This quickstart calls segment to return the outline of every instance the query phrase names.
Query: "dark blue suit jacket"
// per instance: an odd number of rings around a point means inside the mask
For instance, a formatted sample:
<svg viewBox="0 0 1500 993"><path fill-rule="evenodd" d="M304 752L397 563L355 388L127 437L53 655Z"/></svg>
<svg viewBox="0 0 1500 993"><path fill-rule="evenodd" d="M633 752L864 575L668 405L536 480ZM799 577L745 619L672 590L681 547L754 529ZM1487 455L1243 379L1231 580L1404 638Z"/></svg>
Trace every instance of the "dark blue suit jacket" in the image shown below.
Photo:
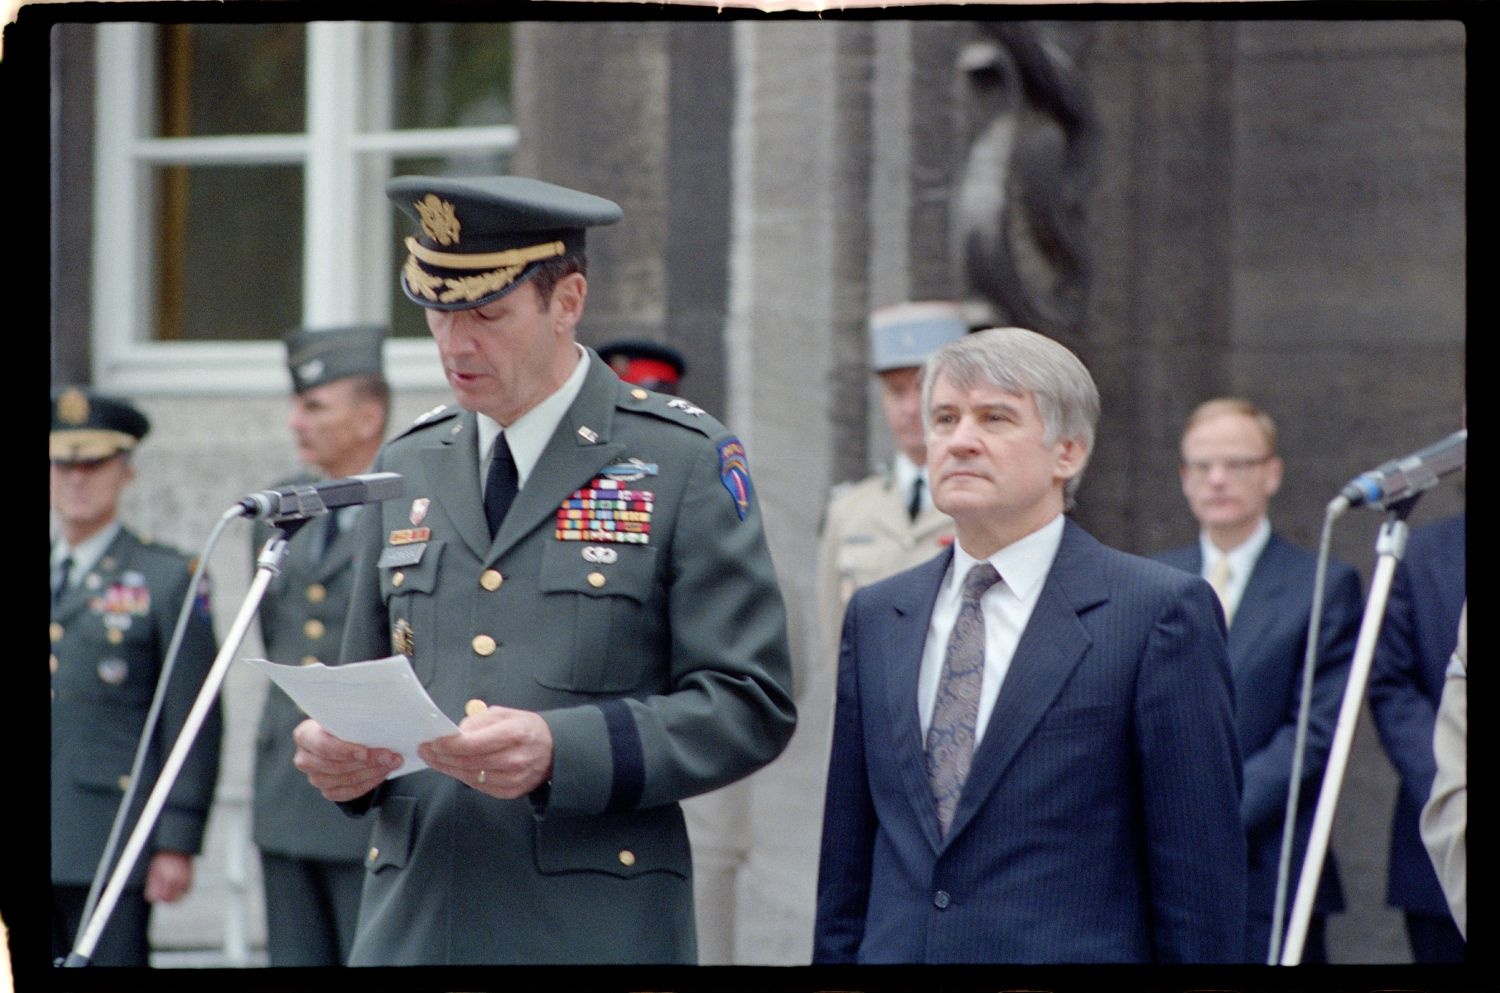
<svg viewBox="0 0 1500 993"><path fill-rule="evenodd" d="M1411 531L1405 554L1395 572L1371 670L1369 702L1381 740L1401 779L1392 828L1387 898L1390 905L1432 915L1449 916L1448 907L1419 833L1419 813L1429 794L1435 773L1433 731L1447 664L1456 645L1459 614L1466 595L1466 515L1460 514Z"/></svg>
<svg viewBox="0 0 1500 993"><path fill-rule="evenodd" d="M1244 763L1243 815L1249 859L1250 962L1266 961L1290 780L1316 569L1316 557L1272 534L1254 566L1227 637L1234 687L1237 737ZM1319 641L1299 791L1298 813L1285 907L1289 917L1363 611L1359 576L1347 565L1331 560L1327 565ZM1315 912L1328 913L1344 909L1335 863L1329 854L1314 905ZM1159 555L1160 560L1197 575L1202 570L1201 548L1196 544Z"/></svg>
<svg viewBox="0 0 1500 993"><path fill-rule="evenodd" d="M1240 825L1240 769L1222 624L1210 586L1175 569L1106 548L1069 520L1053 565L1004 681L946 840L941 840L927 780L916 699L918 672L936 593L953 552L857 592L846 614L839 665L838 696L821 853L813 962L1229 962L1240 958L1245 920L1244 835Z"/></svg>

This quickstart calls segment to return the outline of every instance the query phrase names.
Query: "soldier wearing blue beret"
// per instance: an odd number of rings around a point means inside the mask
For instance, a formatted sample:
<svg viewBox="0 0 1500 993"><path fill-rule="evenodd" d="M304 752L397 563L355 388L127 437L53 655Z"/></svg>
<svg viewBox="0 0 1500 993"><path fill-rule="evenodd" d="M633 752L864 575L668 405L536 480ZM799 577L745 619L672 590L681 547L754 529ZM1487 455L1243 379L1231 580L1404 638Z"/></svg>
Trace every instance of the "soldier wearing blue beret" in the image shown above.
<svg viewBox="0 0 1500 993"><path fill-rule="evenodd" d="M132 814L120 839L119 854L195 701L217 651L206 590L190 591L194 564L181 553L134 534L117 521L121 495L135 475L129 457L149 429L148 418L130 403L74 387L53 391L49 443L51 508L58 530L51 543L51 829L52 947L55 958L68 955L77 939L85 903L130 776L139 741L185 598L195 598L135 793ZM221 713L215 704L206 719L89 960L93 965L147 965L150 904L178 900L189 891L217 778L221 732Z"/></svg>
<svg viewBox="0 0 1500 993"><path fill-rule="evenodd" d="M612 201L530 179L402 177L387 185L389 197L416 225L400 280L405 294L423 308L457 404L435 408L383 447L374 469L403 474L408 498L372 506L360 518L356 573L342 653L344 661L401 653L460 733L421 746L426 769L388 779L400 756L335 738L311 720L296 728L297 764L324 795L373 822L352 965L696 962L691 853L679 801L740 779L779 755L795 724L785 615L743 446L725 427L693 404L623 381L575 336L588 291L585 231L622 217Z"/></svg>
<svg viewBox="0 0 1500 993"><path fill-rule="evenodd" d="M320 796L294 767L292 730L305 716L287 694L270 684L257 729L253 787L253 839L260 853L269 964L273 966L328 966L344 964L353 938L370 824L346 816ZM289 424L304 471L273 485L277 488L360 474L370 469L385 435L391 392L383 373L382 349L387 330L377 325L298 328L284 337L292 389ZM278 574L267 587L258 614L267 656L281 663L337 662L354 574L354 524L360 508L353 505L318 518L291 536ZM252 561L272 533L269 526L259 522L252 534Z"/></svg>

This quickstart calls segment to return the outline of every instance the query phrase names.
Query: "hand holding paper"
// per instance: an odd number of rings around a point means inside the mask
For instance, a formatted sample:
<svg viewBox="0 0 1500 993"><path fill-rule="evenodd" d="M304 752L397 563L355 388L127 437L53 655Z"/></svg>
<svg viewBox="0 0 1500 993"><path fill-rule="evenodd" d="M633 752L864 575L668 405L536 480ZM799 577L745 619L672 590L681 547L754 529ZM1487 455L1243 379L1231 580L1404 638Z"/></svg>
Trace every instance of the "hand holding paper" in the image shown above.
<svg viewBox="0 0 1500 993"><path fill-rule="evenodd" d="M433 702L412 671L407 657L400 655L330 667L320 663L308 666L277 664L264 659L245 660L267 674L309 716L333 736L356 745L395 752L405 760L388 776L399 776L428 767L416 752L419 744L456 733L459 729Z"/></svg>

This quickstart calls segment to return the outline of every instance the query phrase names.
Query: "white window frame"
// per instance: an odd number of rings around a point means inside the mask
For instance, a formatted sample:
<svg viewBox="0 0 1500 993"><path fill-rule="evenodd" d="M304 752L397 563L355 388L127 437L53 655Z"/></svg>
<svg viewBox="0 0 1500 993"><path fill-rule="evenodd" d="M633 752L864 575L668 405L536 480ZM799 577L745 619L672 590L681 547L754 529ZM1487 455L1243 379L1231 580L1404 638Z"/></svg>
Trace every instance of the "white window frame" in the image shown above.
<svg viewBox="0 0 1500 993"><path fill-rule="evenodd" d="M389 108L391 24L364 22L312 22L307 25L307 132L155 139L149 135L154 87L151 53L155 24L104 23L97 26L92 330L94 382L102 388L130 395L282 394L287 388L284 347L276 341L163 342L151 340L153 232L149 193L151 168L165 164L291 164L304 168L302 324L308 325L388 320L396 262L391 256L391 217L382 192L391 156L513 151L519 134L514 126L356 131L355 122L374 119L366 108ZM426 340L391 339L385 353L388 378L396 389L442 388L445 384L433 345Z"/></svg>

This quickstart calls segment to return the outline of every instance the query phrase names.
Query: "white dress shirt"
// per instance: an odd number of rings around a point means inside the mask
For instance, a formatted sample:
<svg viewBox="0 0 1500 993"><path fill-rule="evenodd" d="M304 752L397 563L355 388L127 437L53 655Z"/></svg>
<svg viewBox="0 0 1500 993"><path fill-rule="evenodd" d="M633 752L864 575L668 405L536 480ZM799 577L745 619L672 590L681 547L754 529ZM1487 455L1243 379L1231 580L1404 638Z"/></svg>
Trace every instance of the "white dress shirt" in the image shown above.
<svg viewBox="0 0 1500 993"><path fill-rule="evenodd" d="M919 514L932 507L930 487L927 483L927 471L925 466L918 466L903 453L898 451L895 455L892 465L892 476L903 505L910 506L910 502L913 484L920 478L923 483L920 499Z"/></svg>
<svg viewBox="0 0 1500 993"><path fill-rule="evenodd" d="M579 362L560 388L508 426L502 427L498 422L484 414L477 414L478 430L478 454L482 487L487 477L488 462L494 440L504 429L518 476L518 490L523 489L531 473L567 410L581 390L589 368L587 354L581 346L576 345Z"/></svg>
<svg viewBox="0 0 1500 993"><path fill-rule="evenodd" d="M979 744L1022 634L1035 607L1061 542L1065 518L1060 514L1047 524L987 558L1002 578L980 598L985 624L985 660L975 732L975 747ZM920 667L917 698L921 728L924 740L932 718L949 637L960 609L963 581L977 561L955 541L953 561L938 590Z"/></svg>
<svg viewBox="0 0 1500 993"><path fill-rule="evenodd" d="M1271 529L1267 518L1262 517L1253 533L1240 545L1227 551L1220 551L1205 534L1200 533L1201 575L1207 580L1219 558L1228 558L1230 571L1224 594L1224 600L1226 619L1231 620L1237 610L1256 562L1270 538Z"/></svg>
<svg viewBox="0 0 1500 993"><path fill-rule="evenodd" d="M51 560L51 573L54 583L61 563L67 556L72 558L67 587L74 588L93 570L121 529L121 523L116 519L74 548L69 548L59 535L53 546Z"/></svg>

